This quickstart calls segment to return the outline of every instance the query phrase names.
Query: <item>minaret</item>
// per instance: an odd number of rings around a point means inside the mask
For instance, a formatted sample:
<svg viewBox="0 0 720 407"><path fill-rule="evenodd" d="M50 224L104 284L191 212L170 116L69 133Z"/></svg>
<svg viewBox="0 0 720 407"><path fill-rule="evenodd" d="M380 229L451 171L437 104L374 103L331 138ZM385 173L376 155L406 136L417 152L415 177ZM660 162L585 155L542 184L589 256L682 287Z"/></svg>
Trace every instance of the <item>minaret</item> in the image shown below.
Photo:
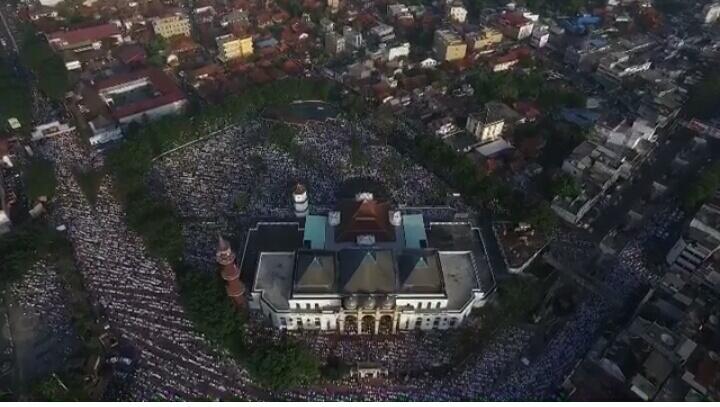
<svg viewBox="0 0 720 407"><path fill-rule="evenodd" d="M244 309L246 304L245 292L246 290L245 286L240 279L240 271L235 262L236 257L229 243L220 235L218 237L219 241L216 256L217 263L220 265L220 272L222 277L226 283L226 290L227 294L234 302L238 308Z"/></svg>
<svg viewBox="0 0 720 407"><path fill-rule="evenodd" d="M293 203L296 217L303 218L307 216L309 207L307 191L304 185L298 183L295 187L292 194Z"/></svg>

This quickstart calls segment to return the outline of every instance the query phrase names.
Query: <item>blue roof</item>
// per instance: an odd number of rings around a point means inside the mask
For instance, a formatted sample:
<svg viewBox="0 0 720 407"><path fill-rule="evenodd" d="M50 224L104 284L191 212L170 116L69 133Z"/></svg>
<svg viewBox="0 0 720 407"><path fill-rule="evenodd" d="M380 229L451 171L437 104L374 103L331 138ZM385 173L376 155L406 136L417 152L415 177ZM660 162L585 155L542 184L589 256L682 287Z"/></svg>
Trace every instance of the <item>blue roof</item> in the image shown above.
<svg viewBox="0 0 720 407"><path fill-rule="evenodd" d="M422 248L426 246L427 240L423 217L421 214L413 214L409 215L403 215L403 227L405 243L407 248ZM424 245L420 243L424 241Z"/></svg>
<svg viewBox="0 0 720 407"><path fill-rule="evenodd" d="M325 247L327 218L325 216L311 215L306 216L303 238L305 244L309 243L310 249L324 249Z"/></svg>

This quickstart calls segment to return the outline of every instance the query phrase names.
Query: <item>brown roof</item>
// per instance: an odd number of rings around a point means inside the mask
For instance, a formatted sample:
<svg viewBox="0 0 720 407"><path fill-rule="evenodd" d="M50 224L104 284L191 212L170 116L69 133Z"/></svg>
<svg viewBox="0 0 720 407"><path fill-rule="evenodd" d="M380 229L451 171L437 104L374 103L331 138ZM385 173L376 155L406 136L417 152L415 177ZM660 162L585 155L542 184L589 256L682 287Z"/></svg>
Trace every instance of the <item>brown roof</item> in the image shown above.
<svg viewBox="0 0 720 407"><path fill-rule="evenodd" d="M336 241L355 241L358 236L363 235L373 235L376 241L395 241L395 231L389 220L390 203L386 202L380 202L373 200L358 201L354 200L347 200L340 204L341 222L337 229L336 236Z"/></svg>
<svg viewBox="0 0 720 407"><path fill-rule="evenodd" d="M162 71L156 68L150 68L123 74L117 75L96 83L95 87L98 91L126 83L143 78L147 78L152 84L153 90L159 92L158 96L148 98L124 105L111 108L111 112L114 118L119 119L152 109L161 106L176 102L185 98L184 94L171 78Z"/></svg>
<svg viewBox="0 0 720 407"><path fill-rule="evenodd" d="M145 48L141 46L136 44L129 44L116 49L115 55L123 64L127 65L133 63L143 63L146 58L146 53Z"/></svg>
<svg viewBox="0 0 720 407"><path fill-rule="evenodd" d="M64 44L71 46L75 44L79 44L85 42L92 42L101 40L116 35L120 34L118 27L113 24L105 24L97 26L79 29L71 31L62 31L53 33L48 36L50 41L59 41Z"/></svg>

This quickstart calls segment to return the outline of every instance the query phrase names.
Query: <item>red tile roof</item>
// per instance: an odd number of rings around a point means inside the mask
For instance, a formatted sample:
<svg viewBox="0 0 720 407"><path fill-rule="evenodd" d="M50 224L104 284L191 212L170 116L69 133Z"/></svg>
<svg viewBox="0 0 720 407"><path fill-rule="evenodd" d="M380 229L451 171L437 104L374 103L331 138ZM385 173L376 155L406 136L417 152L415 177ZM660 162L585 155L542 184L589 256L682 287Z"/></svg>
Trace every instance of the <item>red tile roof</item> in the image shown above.
<svg viewBox="0 0 720 407"><path fill-rule="evenodd" d="M125 117L153 109L165 105L179 101L185 98L184 94L171 78L167 76L164 72L156 68L150 68L142 70L117 75L96 83L94 88L99 91L143 78L147 78L152 85L154 91L160 94L155 97L151 97L121 106L111 108L111 113L114 118L119 120Z"/></svg>
<svg viewBox="0 0 720 407"><path fill-rule="evenodd" d="M59 41L63 44L71 45L78 44L85 42L94 42L120 34L118 27L113 24L106 24L70 31L61 31L50 34L47 38L51 41Z"/></svg>
<svg viewBox="0 0 720 407"><path fill-rule="evenodd" d="M120 47L115 51L115 55L124 65L133 64L144 63L146 56L146 51L142 46L135 44Z"/></svg>
<svg viewBox="0 0 720 407"><path fill-rule="evenodd" d="M500 22L507 25L515 27L523 26L529 22L529 20L525 18L522 14L516 12L514 13L506 13L500 17Z"/></svg>

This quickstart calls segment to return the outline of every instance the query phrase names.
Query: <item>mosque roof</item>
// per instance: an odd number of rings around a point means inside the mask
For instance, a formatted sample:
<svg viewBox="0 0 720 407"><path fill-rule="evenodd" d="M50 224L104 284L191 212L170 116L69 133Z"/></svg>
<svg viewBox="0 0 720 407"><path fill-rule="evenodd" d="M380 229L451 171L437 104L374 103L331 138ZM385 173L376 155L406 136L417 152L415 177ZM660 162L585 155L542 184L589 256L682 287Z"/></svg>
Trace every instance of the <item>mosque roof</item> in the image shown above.
<svg viewBox="0 0 720 407"><path fill-rule="evenodd" d="M337 288L337 282L334 252L310 250L312 251L299 251L297 255L295 267L294 286L293 292L301 294L304 293L328 293L335 292Z"/></svg>
<svg viewBox="0 0 720 407"><path fill-rule="evenodd" d="M381 202L374 200L346 200L340 204L341 222L335 235L337 241L355 241L358 236L365 235L373 235L376 241L391 241L395 240L395 235L394 228L390 223L389 218L390 204L387 202Z"/></svg>
<svg viewBox="0 0 720 407"><path fill-rule="evenodd" d="M342 292L349 293L390 293L394 291L395 287L395 267L391 250L375 250L345 249L338 252L338 261L340 272L340 287Z"/></svg>

